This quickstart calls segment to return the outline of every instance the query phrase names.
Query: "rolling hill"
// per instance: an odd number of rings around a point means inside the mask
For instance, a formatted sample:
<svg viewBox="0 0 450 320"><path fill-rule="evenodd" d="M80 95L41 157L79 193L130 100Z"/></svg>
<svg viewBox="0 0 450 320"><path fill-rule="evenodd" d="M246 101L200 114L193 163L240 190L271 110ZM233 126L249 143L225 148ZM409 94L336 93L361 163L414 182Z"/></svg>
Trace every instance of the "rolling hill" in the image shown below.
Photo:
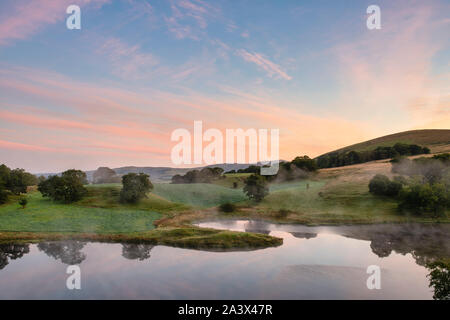
<svg viewBox="0 0 450 320"><path fill-rule="evenodd" d="M326 153L320 156L335 152L344 153L351 151L365 151L372 150L380 146L392 146L398 142L410 144L416 144L422 146L430 147L431 153L450 152L450 129L425 129L423 130L415 130L402 132L388 135L352 145L332 151Z"/></svg>

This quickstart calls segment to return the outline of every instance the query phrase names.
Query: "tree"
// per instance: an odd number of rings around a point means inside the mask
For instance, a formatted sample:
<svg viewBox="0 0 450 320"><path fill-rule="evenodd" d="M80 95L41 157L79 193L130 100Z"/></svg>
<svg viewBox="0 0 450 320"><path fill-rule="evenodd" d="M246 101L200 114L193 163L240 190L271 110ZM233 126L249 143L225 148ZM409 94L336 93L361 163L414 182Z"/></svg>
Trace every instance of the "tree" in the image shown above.
<svg viewBox="0 0 450 320"><path fill-rule="evenodd" d="M134 173L130 173L123 176L122 181L123 187L120 193L120 198L121 202L134 203L138 202L141 199L145 197L147 193L153 189L153 186L149 178L149 175L141 173L139 174Z"/></svg>
<svg viewBox="0 0 450 320"><path fill-rule="evenodd" d="M441 260L435 261L428 264L427 267L430 271L427 277L431 280L429 286L434 288L434 292L433 299L438 300L450 300L450 259L443 259Z"/></svg>
<svg viewBox="0 0 450 320"><path fill-rule="evenodd" d="M83 185L87 181L85 173L79 170L68 170L62 173L61 177L57 176L52 176L45 180L39 183L38 189L44 197L48 197L55 201L60 201L65 203L69 203L77 201L82 199L87 192Z"/></svg>
<svg viewBox="0 0 450 320"><path fill-rule="evenodd" d="M10 176L11 170L6 165L2 164L1 166L0 164L0 188L2 185L5 189L7 185L9 180L10 180Z"/></svg>
<svg viewBox="0 0 450 320"><path fill-rule="evenodd" d="M21 198L19 201L19 203L22 207L24 210L28 202L26 198Z"/></svg>
<svg viewBox="0 0 450 320"><path fill-rule="evenodd" d="M87 176L86 173L80 170L72 169L71 169L62 173L61 176L70 180L75 181L82 184L83 185L88 184Z"/></svg>
<svg viewBox="0 0 450 320"><path fill-rule="evenodd" d="M248 177L245 181L245 185L243 189L244 193L251 199L257 201L257 202L262 201L263 198L269 194L269 188L268 188L266 179L262 176L257 174L252 174L252 175Z"/></svg>
<svg viewBox="0 0 450 320"><path fill-rule="evenodd" d="M0 184L0 204L3 204L7 202L8 200L8 193L6 189L2 186Z"/></svg>
<svg viewBox="0 0 450 320"><path fill-rule="evenodd" d="M434 217L445 215L445 210L450 208L450 189L443 184L439 183L431 184L426 183L422 184L415 184L404 190L400 193L400 197L401 201L398 208L403 211L409 211L415 214L420 215L427 213L431 214Z"/></svg>
<svg viewBox="0 0 450 320"><path fill-rule="evenodd" d="M299 156L290 162L298 168L308 171L312 172L317 170L318 168L317 164L315 160L310 158L306 155L302 157Z"/></svg>
<svg viewBox="0 0 450 320"><path fill-rule="evenodd" d="M10 172L9 180L7 183L7 188L14 194L18 195L21 193L26 193L27 189L27 180L28 178L24 170L25 169L15 169Z"/></svg>

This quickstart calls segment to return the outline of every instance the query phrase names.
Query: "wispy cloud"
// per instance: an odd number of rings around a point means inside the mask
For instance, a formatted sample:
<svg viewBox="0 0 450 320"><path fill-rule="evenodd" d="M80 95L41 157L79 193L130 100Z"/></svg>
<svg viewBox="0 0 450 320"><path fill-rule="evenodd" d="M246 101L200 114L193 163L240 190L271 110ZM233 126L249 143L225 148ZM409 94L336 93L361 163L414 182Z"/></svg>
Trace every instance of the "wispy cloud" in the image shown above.
<svg viewBox="0 0 450 320"><path fill-rule="evenodd" d="M99 53L108 57L112 65L113 73L124 78L139 79L145 77L159 62L157 58L153 55L142 51L139 45L135 45L131 46L117 38L108 38L97 51Z"/></svg>
<svg viewBox="0 0 450 320"><path fill-rule="evenodd" d="M65 11L68 6L73 3L73 0L42 0L38 1L30 0L10 1L14 4L9 6L4 3L0 15L0 45L7 44L9 41L25 39L30 36L41 30L47 25L56 23L64 20L67 16ZM100 7L111 0L78 0L76 5L83 6L93 4Z"/></svg>
<svg viewBox="0 0 450 320"><path fill-rule="evenodd" d="M249 52L244 49L236 50L236 54L241 57L248 62L254 63L260 67L265 70L270 77L275 77L282 78L288 80L293 79L278 65L264 57L262 54Z"/></svg>
<svg viewBox="0 0 450 320"><path fill-rule="evenodd" d="M440 76L433 75L432 68L434 55L445 47L445 42L433 39L441 30L441 21L436 21L435 17L439 10L435 3L417 3L413 6L407 5L407 2L395 2L383 11L383 26L381 30L374 32L368 32L351 42L341 43L334 49L338 58L340 75L342 80L341 95L338 100L340 110L352 115L358 115L364 117L370 109L373 120L390 127L394 121L397 127L402 126L406 129L425 122L426 118L435 119L438 113L447 109L447 126L448 128L449 94L444 92L444 88L448 88L448 80Z"/></svg>
<svg viewBox="0 0 450 320"><path fill-rule="evenodd" d="M220 10L208 2L200 0L172 0L171 5L172 15L169 17L165 17L165 21L170 32L174 34L176 38L180 39L189 38L195 40L200 40L201 36L208 25L208 20L217 16Z"/></svg>

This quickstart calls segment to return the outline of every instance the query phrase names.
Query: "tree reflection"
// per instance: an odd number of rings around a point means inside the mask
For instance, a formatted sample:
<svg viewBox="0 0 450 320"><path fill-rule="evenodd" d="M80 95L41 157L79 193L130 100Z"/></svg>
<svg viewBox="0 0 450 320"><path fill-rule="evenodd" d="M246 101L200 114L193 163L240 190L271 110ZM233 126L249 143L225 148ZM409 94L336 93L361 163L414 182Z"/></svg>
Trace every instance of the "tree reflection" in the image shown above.
<svg viewBox="0 0 450 320"><path fill-rule="evenodd" d="M370 241L370 246L374 254L380 257L387 257L394 251L404 255L411 254L417 263L422 266L426 266L427 264L441 259L450 257L450 226L444 225L438 225L402 224L396 225L387 224L383 225L378 225L346 227L343 235L353 238Z"/></svg>
<svg viewBox="0 0 450 320"><path fill-rule="evenodd" d="M76 241L63 241L59 242L47 242L39 243L37 246L39 250L45 252L49 256L57 260L60 260L62 263L70 265L79 264L86 259L86 255L81 251L86 244L86 242Z"/></svg>
<svg viewBox="0 0 450 320"><path fill-rule="evenodd" d="M122 244L122 256L127 259L133 260L137 259L140 261L142 261L151 257L150 252L154 246L153 245L141 244Z"/></svg>
<svg viewBox="0 0 450 320"><path fill-rule="evenodd" d="M315 238L317 237L317 233L303 232L289 232L291 235L297 238L302 239L308 239Z"/></svg>
<svg viewBox="0 0 450 320"><path fill-rule="evenodd" d="M380 257L388 257L393 251L405 255L410 253L418 265L427 267L430 272L428 278L430 282L429 286L433 288L434 292L433 299L450 299L450 225L431 225L409 224L404 224L400 225L378 225L354 227L345 228L345 235L352 238L361 239L370 241L370 246L374 254Z"/></svg>
<svg viewBox="0 0 450 320"><path fill-rule="evenodd" d="M14 260L22 257L30 251L29 246L28 244L0 244L0 270L4 268L5 268L5 266L9 264L9 260Z"/></svg>

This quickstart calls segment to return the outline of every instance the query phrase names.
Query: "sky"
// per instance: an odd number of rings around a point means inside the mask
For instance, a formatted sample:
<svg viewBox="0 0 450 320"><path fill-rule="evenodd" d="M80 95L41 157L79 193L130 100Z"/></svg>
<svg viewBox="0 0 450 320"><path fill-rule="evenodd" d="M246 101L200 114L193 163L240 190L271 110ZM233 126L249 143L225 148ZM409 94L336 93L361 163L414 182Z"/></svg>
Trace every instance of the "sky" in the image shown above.
<svg viewBox="0 0 450 320"><path fill-rule="evenodd" d="M193 132L193 121L202 121L204 129L280 129L280 159L290 160L299 155L315 156L351 144L384 135L413 129L450 128L450 4L449 0L413 1L351 0L347 1L201 0L17 0L0 2L0 162L13 168L20 167L32 172L58 172L71 168L88 170L103 166L173 166L170 155L175 143L170 138L174 129L183 128ZM81 9L81 30L69 30L66 25L68 5L78 5ZM366 8L377 4L381 11L381 29L368 30Z"/></svg>

